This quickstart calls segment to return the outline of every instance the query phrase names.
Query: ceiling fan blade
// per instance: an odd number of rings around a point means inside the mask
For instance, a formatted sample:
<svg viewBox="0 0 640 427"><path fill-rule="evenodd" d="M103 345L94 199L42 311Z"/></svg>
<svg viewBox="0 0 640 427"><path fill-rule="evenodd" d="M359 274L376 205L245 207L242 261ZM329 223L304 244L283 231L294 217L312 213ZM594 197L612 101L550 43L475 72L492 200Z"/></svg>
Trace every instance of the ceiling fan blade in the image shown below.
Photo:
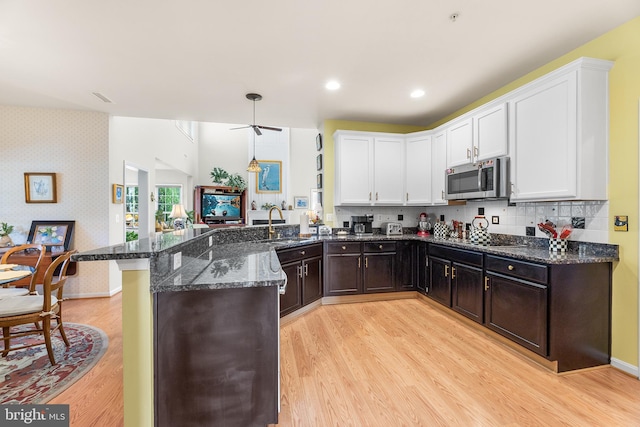
<svg viewBox="0 0 640 427"><path fill-rule="evenodd" d="M252 125L248 125L246 126L239 127L233 128L229 129L231 130L235 130L248 128L252 127Z"/></svg>
<svg viewBox="0 0 640 427"><path fill-rule="evenodd" d="M283 130L280 128L265 126L259 125L255 125L259 128L267 130L277 131L279 132Z"/></svg>
<svg viewBox="0 0 640 427"><path fill-rule="evenodd" d="M253 127L253 128L257 135L261 136L262 134L261 130L260 132L259 126L255 125L250 126Z"/></svg>

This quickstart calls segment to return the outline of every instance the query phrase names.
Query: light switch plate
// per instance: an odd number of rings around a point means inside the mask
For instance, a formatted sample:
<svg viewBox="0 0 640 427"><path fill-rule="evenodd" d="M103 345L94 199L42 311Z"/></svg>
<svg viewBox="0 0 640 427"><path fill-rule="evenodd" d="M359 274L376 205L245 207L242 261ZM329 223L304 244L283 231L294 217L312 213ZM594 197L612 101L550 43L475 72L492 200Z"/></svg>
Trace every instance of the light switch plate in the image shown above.
<svg viewBox="0 0 640 427"><path fill-rule="evenodd" d="M181 267L181 263L182 261L181 256L181 252L178 252L173 255L173 270L175 270Z"/></svg>
<svg viewBox="0 0 640 427"><path fill-rule="evenodd" d="M209 247L211 247L213 244L213 238L214 237L210 236L209 235L208 242Z"/></svg>

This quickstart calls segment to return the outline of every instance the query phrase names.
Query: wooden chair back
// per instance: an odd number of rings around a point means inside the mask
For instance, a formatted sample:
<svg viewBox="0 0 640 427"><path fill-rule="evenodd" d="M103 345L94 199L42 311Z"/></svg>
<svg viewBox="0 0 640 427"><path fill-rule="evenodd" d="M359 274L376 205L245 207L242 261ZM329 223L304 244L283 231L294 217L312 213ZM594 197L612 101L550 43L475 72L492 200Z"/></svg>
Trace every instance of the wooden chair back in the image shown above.
<svg viewBox="0 0 640 427"><path fill-rule="evenodd" d="M29 291L34 293L36 285L36 278L38 271L38 269L46 252L46 247L41 244L23 244L18 246L13 247L4 253L0 261L1 264L8 264L10 258L13 254L17 254L24 251L31 250L35 250L39 251L39 256L36 258L34 257L29 265L34 268L34 271L30 281ZM24 260L19 261L21 264L25 262Z"/></svg>
<svg viewBox="0 0 640 427"><path fill-rule="evenodd" d="M67 252L59 256L48 266L44 276L43 291L44 302L43 307L43 312L49 312L51 309L51 296L56 292L56 298L61 302L63 298L63 288L67 279L66 272L69 265L72 252ZM61 265L62 265L57 275L55 273L56 269Z"/></svg>

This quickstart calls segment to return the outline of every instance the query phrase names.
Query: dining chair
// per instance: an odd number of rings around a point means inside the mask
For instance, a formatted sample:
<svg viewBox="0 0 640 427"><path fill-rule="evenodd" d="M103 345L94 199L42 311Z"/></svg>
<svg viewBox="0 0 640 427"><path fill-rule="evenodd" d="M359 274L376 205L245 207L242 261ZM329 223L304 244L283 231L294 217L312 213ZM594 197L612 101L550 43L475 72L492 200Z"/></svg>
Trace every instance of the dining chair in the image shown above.
<svg viewBox="0 0 640 427"><path fill-rule="evenodd" d="M0 260L0 264L9 264L9 261L12 255L17 255L23 252L26 254L33 250L38 251L38 257L21 258L19 263L23 265L28 265L34 268L34 271L31 277L28 293L34 293L36 289L37 276L39 267L46 252L46 248L43 244L33 244L24 244L13 247L4 253ZM4 286L8 288L8 285Z"/></svg>
<svg viewBox="0 0 640 427"><path fill-rule="evenodd" d="M67 278L66 271L70 261L71 252L67 252L54 260L47 269L44 276L43 295L29 295L0 299L0 326L2 330L4 347L1 352L3 358L11 351L23 349L43 344L43 342L37 342L11 347L11 340L20 337L35 335L43 336L49 359L52 365L56 364L51 341L51 333L59 330L65 344L68 348L70 345L63 327L62 314L63 288ZM55 272L60 265L61 267L57 276ZM53 326L52 320L56 320Z"/></svg>

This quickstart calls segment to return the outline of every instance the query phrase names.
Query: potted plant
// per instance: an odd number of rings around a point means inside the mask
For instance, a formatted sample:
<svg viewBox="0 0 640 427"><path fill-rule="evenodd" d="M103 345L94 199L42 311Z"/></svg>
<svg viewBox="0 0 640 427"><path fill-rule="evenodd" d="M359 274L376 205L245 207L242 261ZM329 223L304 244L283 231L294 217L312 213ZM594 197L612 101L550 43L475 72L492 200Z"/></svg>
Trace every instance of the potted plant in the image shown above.
<svg viewBox="0 0 640 427"><path fill-rule="evenodd" d="M210 173L212 180L214 184L225 185L225 180L229 178L229 173L225 170L221 168L217 167L214 167L211 171Z"/></svg>
<svg viewBox="0 0 640 427"><path fill-rule="evenodd" d="M229 175L227 181L227 186L234 188L241 192L245 190L247 186L247 184L245 180L240 174L236 173Z"/></svg>
<svg viewBox="0 0 640 427"><path fill-rule="evenodd" d="M11 237L9 235L13 232L14 228L14 226L10 225L7 223L2 222L1 224L0 222L0 247L5 247L12 246L13 244Z"/></svg>

